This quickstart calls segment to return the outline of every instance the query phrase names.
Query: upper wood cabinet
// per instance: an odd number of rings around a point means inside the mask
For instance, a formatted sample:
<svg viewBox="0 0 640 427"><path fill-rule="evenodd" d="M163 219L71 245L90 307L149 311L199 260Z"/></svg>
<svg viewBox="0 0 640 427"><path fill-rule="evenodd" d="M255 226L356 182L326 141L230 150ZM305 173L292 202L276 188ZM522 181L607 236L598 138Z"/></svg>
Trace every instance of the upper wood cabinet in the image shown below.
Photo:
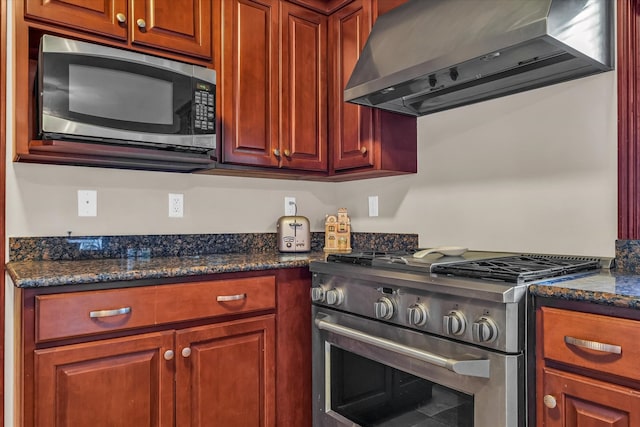
<svg viewBox="0 0 640 427"><path fill-rule="evenodd" d="M327 171L326 72L326 35L327 19L324 15L287 2L275 0L232 0L222 3L222 29L224 42L221 56L222 82L221 100L223 144L222 161L226 163L320 171Z"/></svg>
<svg viewBox="0 0 640 427"><path fill-rule="evenodd" d="M69 2L57 0L26 0L25 9L25 16L43 21L125 41L133 45L144 46L207 59L212 57L212 0L175 0L171 1L135 0L84 0L80 2Z"/></svg>
<svg viewBox="0 0 640 427"><path fill-rule="evenodd" d="M48 1L44 0L25 0L25 17L38 19L58 25L62 25L123 40L127 40L128 31L126 23L128 16L128 9L127 0L86 0L82 2L67 2L59 0ZM122 19L121 23L118 18Z"/></svg>
<svg viewBox="0 0 640 427"><path fill-rule="evenodd" d="M344 102L343 92L366 41L376 17L406 1L356 0L330 16L329 45L331 54L330 77L330 95L329 99L331 123L330 130L330 146L332 150L332 173L336 176L344 178L346 174L353 177L380 176L404 173L415 173L417 169L417 122L416 118L360 106Z"/></svg>
<svg viewBox="0 0 640 427"><path fill-rule="evenodd" d="M328 163L327 158L327 70L326 60L327 54L327 19L324 15L291 3L283 2L281 6L281 53L282 63L281 112L281 134L280 141L282 166L291 168L326 172Z"/></svg>
<svg viewBox="0 0 640 427"><path fill-rule="evenodd" d="M220 58L216 57L216 67L220 73L220 83L218 87L218 110L221 114L222 146L221 161L260 166L278 166L279 161L273 152L278 146L279 131L278 127L279 61L279 51L273 48L278 40L278 0L230 0L218 3L221 16L215 25L221 27L224 37Z"/></svg>
<svg viewBox="0 0 640 427"><path fill-rule="evenodd" d="M298 178L323 179L336 181L417 172L417 129L415 118L343 103L343 90L369 34L374 17L404 2L372 0L334 1L232 0L220 4L220 21L223 44L216 66L221 72L222 88L219 92L222 140L221 161L223 165L240 165L279 168L279 173L296 173Z"/></svg>

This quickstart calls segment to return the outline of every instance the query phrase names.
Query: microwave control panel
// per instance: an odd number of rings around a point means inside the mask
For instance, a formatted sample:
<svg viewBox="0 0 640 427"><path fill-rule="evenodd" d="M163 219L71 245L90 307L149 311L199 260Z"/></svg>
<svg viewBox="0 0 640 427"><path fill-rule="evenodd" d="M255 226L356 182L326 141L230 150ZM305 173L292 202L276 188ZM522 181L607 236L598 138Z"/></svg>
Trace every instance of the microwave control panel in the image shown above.
<svg viewBox="0 0 640 427"><path fill-rule="evenodd" d="M213 84L199 80L194 80L194 106L193 125L194 133L199 134L215 134L215 84Z"/></svg>

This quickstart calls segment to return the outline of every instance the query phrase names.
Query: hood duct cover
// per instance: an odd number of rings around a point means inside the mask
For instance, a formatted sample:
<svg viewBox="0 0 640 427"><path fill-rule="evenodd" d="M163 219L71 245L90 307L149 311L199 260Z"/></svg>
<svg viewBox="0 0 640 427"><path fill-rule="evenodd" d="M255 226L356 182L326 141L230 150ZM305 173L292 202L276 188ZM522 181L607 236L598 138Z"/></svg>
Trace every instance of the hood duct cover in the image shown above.
<svg viewBox="0 0 640 427"><path fill-rule="evenodd" d="M381 16L375 24L344 92L345 101L415 116L419 116L606 71L613 69L614 35L614 0L412 0Z"/></svg>

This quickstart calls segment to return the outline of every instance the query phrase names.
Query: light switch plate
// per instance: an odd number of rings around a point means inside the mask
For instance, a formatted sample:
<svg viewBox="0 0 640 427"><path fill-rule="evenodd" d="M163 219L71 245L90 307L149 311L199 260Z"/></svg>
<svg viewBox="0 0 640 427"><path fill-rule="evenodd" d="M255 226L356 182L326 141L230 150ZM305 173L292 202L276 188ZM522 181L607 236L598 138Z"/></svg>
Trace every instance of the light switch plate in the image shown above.
<svg viewBox="0 0 640 427"><path fill-rule="evenodd" d="M369 196L368 200L369 204L369 217L377 217L378 215L378 196Z"/></svg>
<svg viewBox="0 0 640 427"><path fill-rule="evenodd" d="M78 216L85 217L93 217L97 216L97 191L93 190L78 190L77 194L78 202Z"/></svg>
<svg viewBox="0 0 640 427"><path fill-rule="evenodd" d="M288 196L284 198L285 206L284 213L285 211L285 216L292 216L296 215L296 199L297 198Z"/></svg>

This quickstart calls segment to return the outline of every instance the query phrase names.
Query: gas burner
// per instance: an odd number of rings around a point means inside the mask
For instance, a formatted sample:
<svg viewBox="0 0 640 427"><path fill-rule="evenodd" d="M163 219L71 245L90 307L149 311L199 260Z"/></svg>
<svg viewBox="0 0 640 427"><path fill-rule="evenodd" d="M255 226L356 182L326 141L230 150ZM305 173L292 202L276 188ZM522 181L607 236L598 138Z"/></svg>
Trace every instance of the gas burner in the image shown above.
<svg viewBox="0 0 640 427"><path fill-rule="evenodd" d="M545 255L518 255L516 256L442 264L436 264L431 267L431 272L454 276L490 280L498 280L513 283L522 284L537 280L601 269L601 260L594 258Z"/></svg>
<svg viewBox="0 0 640 427"><path fill-rule="evenodd" d="M388 258L398 259L405 257L411 256L416 250L400 250L396 251L362 251L345 254L335 253L337 254L328 254L326 261L329 262L351 264L363 266L371 266L374 259L390 259Z"/></svg>

